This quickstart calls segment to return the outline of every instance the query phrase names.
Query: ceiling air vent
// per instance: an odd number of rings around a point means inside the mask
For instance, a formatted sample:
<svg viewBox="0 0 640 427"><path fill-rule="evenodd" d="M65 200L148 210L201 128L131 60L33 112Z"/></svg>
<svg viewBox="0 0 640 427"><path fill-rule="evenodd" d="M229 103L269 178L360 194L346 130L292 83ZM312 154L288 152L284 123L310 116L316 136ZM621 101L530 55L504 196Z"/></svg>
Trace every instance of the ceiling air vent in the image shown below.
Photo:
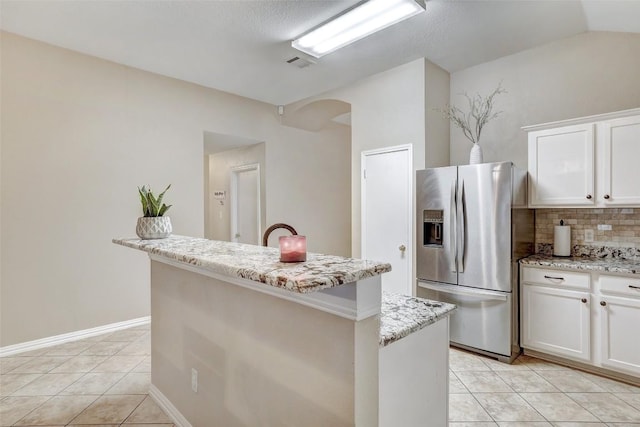
<svg viewBox="0 0 640 427"><path fill-rule="evenodd" d="M285 62L294 65L299 68L305 68L313 64L315 64L315 62L305 58L299 56L295 56Z"/></svg>

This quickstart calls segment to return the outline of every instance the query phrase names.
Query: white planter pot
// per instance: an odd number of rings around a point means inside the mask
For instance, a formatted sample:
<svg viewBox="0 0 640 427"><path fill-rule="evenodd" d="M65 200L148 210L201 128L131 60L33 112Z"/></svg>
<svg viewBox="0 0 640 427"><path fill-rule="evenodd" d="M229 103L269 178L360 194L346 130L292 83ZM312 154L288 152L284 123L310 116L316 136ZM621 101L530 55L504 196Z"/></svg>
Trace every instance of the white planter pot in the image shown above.
<svg viewBox="0 0 640 427"><path fill-rule="evenodd" d="M161 216L163 217L139 217L137 222L136 233L141 239L157 239L169 237L172 231L172 225L169 217Z"/></svg>

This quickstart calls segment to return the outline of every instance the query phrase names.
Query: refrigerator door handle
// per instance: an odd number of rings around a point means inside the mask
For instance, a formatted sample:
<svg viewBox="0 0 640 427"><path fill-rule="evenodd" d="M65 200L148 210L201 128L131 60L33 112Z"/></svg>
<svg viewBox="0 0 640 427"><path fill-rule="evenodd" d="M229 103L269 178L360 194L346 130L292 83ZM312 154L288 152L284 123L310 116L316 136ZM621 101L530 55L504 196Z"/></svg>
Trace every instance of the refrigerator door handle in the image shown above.
<svg viewBox="0 0 640 427"><path fill-rule="evenodd" d="M479 299L486 300L506 301L508 297L506 293L476 289L469 289L456 285L434 284L423 282L418 282L419 287L432 290L439 292L470 297L474 297Z"/></svg>
<svg viewBox="0 0 640 427"><path fill-rule="evenodd" d="M449 228L449 248L450 270L453 272L457 272L456 265L456 255L457 235L456 228L457 230L456 211L456 183L457 182L453 181L451 187L450 209Z"/></svg>
<svg viewBox="0 0 640 427"><path fill-rule="evenodd" d="M461 180L460 186L460 190L458 191L457 212L458 232L459 242L457 254L457 268L460 273L464 272L465 245L465 207L464 180Z"/></svg>

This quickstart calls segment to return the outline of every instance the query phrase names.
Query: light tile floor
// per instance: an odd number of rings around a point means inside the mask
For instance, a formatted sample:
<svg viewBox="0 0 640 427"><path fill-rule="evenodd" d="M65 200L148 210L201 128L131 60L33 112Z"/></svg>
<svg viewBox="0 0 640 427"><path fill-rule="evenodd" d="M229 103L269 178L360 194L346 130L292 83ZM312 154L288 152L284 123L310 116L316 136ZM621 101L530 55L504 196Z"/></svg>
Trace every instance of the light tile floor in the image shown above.
<svg viewBox="0 0 640 427"><path fill-rule="evenodd" d="M141 326L69 343L8 357L0 358L0 426L70 426L113 427L121 425L127 427L167 427L174 426L170 420L147 394L150 383L150 339L149 326Z"/></svg>
<svg viewBox="0 0 640 427"><path fill-rule="evenodd" d="M17 426L168 427L174 425L147 394L150 381L150 347L149 326L142 326L14 356L0 358L0 426ZM450 356L450 427L640 427L640 388L524 356L519 357L512 366L485 357L452 348Z"/></svg>
<svg viewBox="0 0 640 427"><path fill-rule="evenodd" d="M449 411L450 427L615 427L640 427L640 388L522 355L511 365L501 363L486 357L451 348L450 357L450 400Z"/></svg>

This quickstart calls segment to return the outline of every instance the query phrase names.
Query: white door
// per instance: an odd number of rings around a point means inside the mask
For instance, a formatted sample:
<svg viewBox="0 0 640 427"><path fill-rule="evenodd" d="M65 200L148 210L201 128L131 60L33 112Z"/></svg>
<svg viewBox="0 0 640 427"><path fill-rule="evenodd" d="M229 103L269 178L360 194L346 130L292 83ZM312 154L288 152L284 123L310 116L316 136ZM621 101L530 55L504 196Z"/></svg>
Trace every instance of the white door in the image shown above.
<svg viewBox="0 0 640 427"><path fill-rule="evenodd" d="M254 164L232 168L231 173L231 186L230 190L231 204L231 241L235 242L259 245L261 240L260 213L260 173L258 164Z"/></svg>
<svg viewBox="0 0 640 427"><path fill-rule="evenodd" d="M362 238L362 258L377 261L389 262L392 266L392 271L382 275L382 290L409 295L413 294L411 277L413 208L412 203L412 151L411 144L377 150L362 152L362 204Z"/></svg>

